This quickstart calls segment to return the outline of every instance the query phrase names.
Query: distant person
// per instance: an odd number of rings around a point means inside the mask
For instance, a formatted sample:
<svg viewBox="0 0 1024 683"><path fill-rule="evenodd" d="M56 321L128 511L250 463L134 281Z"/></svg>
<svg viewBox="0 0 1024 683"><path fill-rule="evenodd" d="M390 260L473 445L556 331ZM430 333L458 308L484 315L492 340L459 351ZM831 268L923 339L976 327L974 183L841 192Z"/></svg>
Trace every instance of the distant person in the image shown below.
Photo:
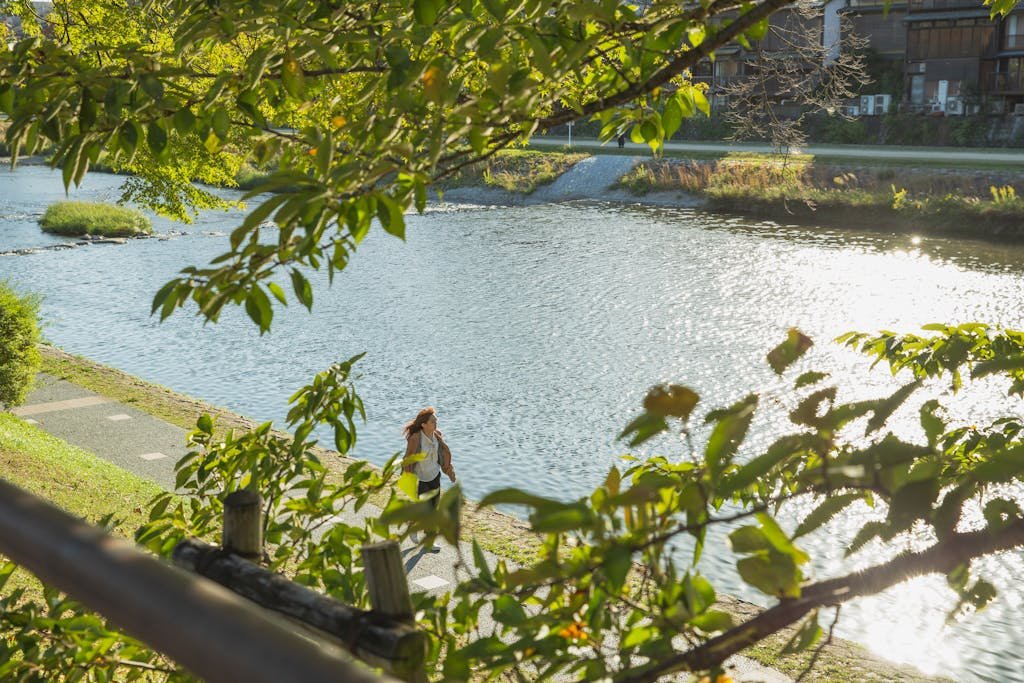
<svg viewBox="0 0 1024 683"><path fill-rule="evenodd" d="M624 133L622 133L618 136L617 140L618 146L619 149L623 149L625 144L626 137Z"/></svg>
<svg viewBox="0 0 1024 683"><path fill-rule="evenodd" d="M415 473L418 479L418 496L431 495L430 501L436 509L440 495L441 481L440 476L443 471L452 482L456 482L456 474L451 462L451 452L444 440L441 432L437 428L437 416L434 408L429 407L420 411L414 419L405 425L404 434L407 440L407 446L405 455L407 460L414 454L422 453L426 456L415 462L406 462L403 466L403 471ZM439 552L440 548L433 546L428 549L432 552Z"/></svg>

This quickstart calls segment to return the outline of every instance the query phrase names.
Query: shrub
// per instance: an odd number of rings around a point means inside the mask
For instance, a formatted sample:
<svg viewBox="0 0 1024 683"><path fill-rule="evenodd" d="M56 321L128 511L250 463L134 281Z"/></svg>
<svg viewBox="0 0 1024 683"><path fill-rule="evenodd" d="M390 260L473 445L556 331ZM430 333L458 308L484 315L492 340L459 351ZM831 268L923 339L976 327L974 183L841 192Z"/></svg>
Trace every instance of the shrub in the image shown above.
<svg viewBox="0 0 1024 683"><path fill-rule="evenodd" d="M150 219L137 210L116 205L73 201L64 201L53 204L48 208L39 222L43 231L67 236L98 235L113 237L132 237L152 234L152 228Z"/></svg>
<svg viewBox="0 0 1024 683"><path fill-rule="evenodd" d="M20 296L4 282L0 282L0 408L10 408L22 404L33 385L35 375L40 365L40 357L37 346L40 340L38 317L38 299L32 295Z"/></svg>
<svg viewBox="0 0 1024 683"><path fill-rule="evenodd" d="M863 144L869 142L870 138L866 123L860 119L847 119L840 117L827 117L816 137L816 141L835 144Z"/></svg>

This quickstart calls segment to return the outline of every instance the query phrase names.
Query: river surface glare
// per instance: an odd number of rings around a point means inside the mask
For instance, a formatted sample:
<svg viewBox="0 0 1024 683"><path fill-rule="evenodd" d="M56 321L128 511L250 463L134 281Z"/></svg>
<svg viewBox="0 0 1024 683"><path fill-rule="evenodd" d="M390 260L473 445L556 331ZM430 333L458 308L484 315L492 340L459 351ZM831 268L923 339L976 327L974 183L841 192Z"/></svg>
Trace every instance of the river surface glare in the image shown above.
<svg viewBox="0 0 1024 683"><path fill-rule="evenodd" d="M786 403L788 382L777 380L764 363L764 355L795 325L818 342L800 368L830 371L847 399L886 396L897 385L885 370L868 371L869 362L829 341L847 330L917 331L926 323L981 321L1017 328L1024 326L1024 247L756 222L682 209L587 203L508 208L442 207L409 218L406 244L375 229L333 287L316 274L314 313L296 304L276 310L272 332L261 337L240 309L227 310L215 326L180 311L162 324L148 314L153 293L184 265L203 265L223 251L242 211L210 212L188 227L156 219L157 233L185 232L166 238L0 257L0 279L41 295L46 338L66 349L248 416L283 422L288 396L331 363L365 351L357 387L366 404L369 422L360 428L356 455L380 464L402 447L401 427L422 405L436 406L464 488L472 498L507 485L566 500L589 494L628 449L615 437L638 412L642 397L653 384L686 383L701 395L703 409L726 405L753 391L761 392L763 411L739 457L749 459L786 428L776 396ZM924 577L844 607L836 633L864 643L883 656L964 681L1024 681L1024 634L1017 615L1024 597L1022 554L1014 551L976 562L1001 591L996 605L952 627L943 624L955 598L940 576ZM0 251L67 242L41 233L36 220L51 202L65 198L59 176L40 166L0 172ZM843 560L843 545L871 513L865 508L844 517L800 544L813 556L813 575L822 579L872 564L905 547L870 546L853 560ZM701 567L720 590L763 603L765 599L741 583L719 533L710 539ZM998 387L956 407L970 420L1021 413L1021 404ZM116 200L121 178L94 173L75 198ZM913 406L895 416L907 439L918 437ZM644 451L683 457L684 444L667 438Z"/></svg>

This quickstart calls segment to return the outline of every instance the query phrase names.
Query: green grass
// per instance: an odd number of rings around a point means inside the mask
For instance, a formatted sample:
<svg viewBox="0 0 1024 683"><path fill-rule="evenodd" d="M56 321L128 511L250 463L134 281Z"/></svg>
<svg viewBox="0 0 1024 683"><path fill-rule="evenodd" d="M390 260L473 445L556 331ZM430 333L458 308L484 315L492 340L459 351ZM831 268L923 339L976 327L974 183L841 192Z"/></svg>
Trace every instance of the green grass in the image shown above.
<svg viewBox="0 0 1024 683"><path fill-rule="evenodd" d="M150 219L135 209L109 204L73 201L63 201L50 205L39 222L43 231L66 236L97 235L107 237L135 237L153 234Z"/></svg>
<svg viewBox="0 0 1024 683"><path fill-rule="evenodd" d="M73 515L95 524L108 515L113 515L114 534L129 538L147 519L148 501L162 490L156 484L142 479L92 454L77 448L26 423L8 413L0 413L0 471L5 480L49 501ZM39 582L27 572L19 570L6 588L25 587L29 598L38 598L42 595Z"/></svg>
<svg viewBox="0 0 1024 683"><path fill-rule="evenodd" d="M589 154L523 150L505 150L497 153L485 161L462 169L454 176L442 182L438 187L443 190L454 187L479 186L496 187L515 194L530 194L539 187L552 182L578 162L590 156Z"/></svg>

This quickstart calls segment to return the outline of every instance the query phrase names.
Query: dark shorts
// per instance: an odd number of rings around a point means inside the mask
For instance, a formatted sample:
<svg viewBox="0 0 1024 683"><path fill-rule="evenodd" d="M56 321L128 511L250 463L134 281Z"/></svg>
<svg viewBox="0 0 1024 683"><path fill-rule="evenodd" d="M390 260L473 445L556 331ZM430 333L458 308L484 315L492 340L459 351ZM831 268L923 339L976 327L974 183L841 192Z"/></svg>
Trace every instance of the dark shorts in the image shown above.
<svg viewBox="0 0 1024 683"><path fill-rule="evenodd" d="M439 473L432 481L418 481L418 495L421 497L432 492L437 491L437 494L431 496L430 501L436 509L440 495L441 481L441 476Z"/></svg>

